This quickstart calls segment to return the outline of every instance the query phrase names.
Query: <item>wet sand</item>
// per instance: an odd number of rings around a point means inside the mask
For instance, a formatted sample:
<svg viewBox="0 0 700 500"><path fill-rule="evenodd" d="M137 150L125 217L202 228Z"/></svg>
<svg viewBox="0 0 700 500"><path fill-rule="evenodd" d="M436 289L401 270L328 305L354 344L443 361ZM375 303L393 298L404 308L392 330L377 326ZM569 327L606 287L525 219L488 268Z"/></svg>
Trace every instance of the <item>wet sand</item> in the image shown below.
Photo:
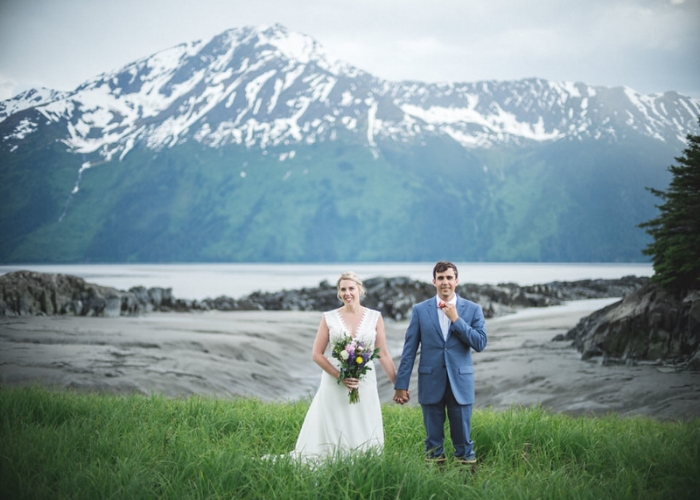
<svg viewBox="0 0 700 500"><path fill-rule="evenodd" d="M220 397L253 396L265 400L294 400L312 397L320 378L320 370L311 360L311 347L321 316L316 312L210 312L202 313L152 313L138 317L99 318L89 317L0 317L0 381L5 385L39 384L88 391L159 393L172 397L196 394ZM570 347L570 342L552 342L553 336L568 331L582 317L610 303L610 299L571 302L563 306L524 310L516 314L487 320L488 344L483 353L474 353L478 408L506 409L514 405L539 405L552 411L579 414L614 412L623 415L647 415L662 419L700 418L700 375L661 366L604 366L598 361L581 361L579 353ZM387 338L397 364L407 322L387 322ZM391 404L393 389L378 365L379 394L384 403ZM417 398L416 366L410 388Z"/></svg>

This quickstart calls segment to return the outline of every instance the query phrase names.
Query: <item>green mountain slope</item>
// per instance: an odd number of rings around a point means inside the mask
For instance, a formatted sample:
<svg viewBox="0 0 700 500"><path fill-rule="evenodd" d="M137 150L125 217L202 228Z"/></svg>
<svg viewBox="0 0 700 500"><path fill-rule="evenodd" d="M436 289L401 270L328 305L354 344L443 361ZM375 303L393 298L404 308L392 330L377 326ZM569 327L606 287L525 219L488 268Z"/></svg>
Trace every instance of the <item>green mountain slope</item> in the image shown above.
<svg viewBox="0 0 700 500"><path fill-rule="evenodd" d="M529 147L468 151L443 135L411 144L381 143L373 150L346 140L296 147L294 157L287 156L289 149L263 151L236 146L213 149L190 142L157 152L135 148L125 158L95 165L82 172L77 192L72 193L79 175L76 157L63 152L55 143L20 154L1 152L2 202L0 260L4 262L126 262L229 261L254 262L417 261L445 258L467 261L640 261L648 237L635 225L654 216L654 201L644 186L664 187L668 183L666 168L676 152L631 139L614 144L557 142Z"/></svg>

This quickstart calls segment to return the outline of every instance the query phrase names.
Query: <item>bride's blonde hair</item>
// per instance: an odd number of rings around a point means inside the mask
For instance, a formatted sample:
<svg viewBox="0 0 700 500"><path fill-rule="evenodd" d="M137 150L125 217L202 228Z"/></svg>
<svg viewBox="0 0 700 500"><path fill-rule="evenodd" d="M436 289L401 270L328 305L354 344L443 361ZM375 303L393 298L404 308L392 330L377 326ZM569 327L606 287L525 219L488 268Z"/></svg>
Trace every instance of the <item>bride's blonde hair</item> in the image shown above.
<svg viewBox="0 0 700 500"><path fill-rule="evenodd" d="M357 274L351 271L343 273L339 278L336 283L337 291L337 297L342 303L342 299L340 295L340 282L343 280L351 280L357 284L360 290L360 297L362 298L366 295L366 291L363 285L362 281Z"/></svg>

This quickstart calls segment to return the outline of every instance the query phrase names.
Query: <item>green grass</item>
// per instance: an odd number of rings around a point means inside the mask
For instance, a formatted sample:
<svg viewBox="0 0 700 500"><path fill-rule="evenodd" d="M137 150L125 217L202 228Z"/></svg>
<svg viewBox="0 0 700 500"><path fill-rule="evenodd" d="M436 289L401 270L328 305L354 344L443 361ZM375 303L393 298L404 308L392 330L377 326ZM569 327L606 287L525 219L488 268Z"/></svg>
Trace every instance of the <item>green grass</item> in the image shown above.
<svg viewBox="0 0 700 500"><path fill-rule="evenodd" d="M292 449L310 401L287 403L266 403L253 399L230 400L196 397L173 399L160 397L101 395L47 390L42 388L0 388L0 498L31 498L114 499L137 498L266 498L403 499L425 498L612 499L698 498L700 487L700 421L662 422L647 418L597 417L571 417L534 409L513 408L507 411L475 410L472 435L476 443L479 464L473 471L449 462L444 469L426 467L421 455L424 436L420 408L391 406L383 407L386 440L384 454L371 453L333 460L314 469L286 458L273 461L256 459L266 454L282 454Z"/></svg>

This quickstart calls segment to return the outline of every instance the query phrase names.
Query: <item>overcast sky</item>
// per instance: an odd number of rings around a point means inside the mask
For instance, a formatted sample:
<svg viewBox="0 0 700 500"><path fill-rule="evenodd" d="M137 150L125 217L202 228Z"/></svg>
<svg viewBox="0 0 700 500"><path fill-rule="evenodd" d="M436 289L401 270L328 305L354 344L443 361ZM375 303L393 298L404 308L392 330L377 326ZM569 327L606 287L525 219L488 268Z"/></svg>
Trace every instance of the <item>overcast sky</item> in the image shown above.
<svg viewBox="0 0 700 500"><path fill-rule="evenodd" d="M700 0L0 0L0 99L6 99L20 91L39 86L68 91L100 73L116 70L135 60L184 42L206 39L233 27L280 23L291 29L311 36L325 47L327 53L384 79L465 82L539 77L557 81L580 81L591 85L627 86L645 94L674 90L700 99Z"/></svg>

